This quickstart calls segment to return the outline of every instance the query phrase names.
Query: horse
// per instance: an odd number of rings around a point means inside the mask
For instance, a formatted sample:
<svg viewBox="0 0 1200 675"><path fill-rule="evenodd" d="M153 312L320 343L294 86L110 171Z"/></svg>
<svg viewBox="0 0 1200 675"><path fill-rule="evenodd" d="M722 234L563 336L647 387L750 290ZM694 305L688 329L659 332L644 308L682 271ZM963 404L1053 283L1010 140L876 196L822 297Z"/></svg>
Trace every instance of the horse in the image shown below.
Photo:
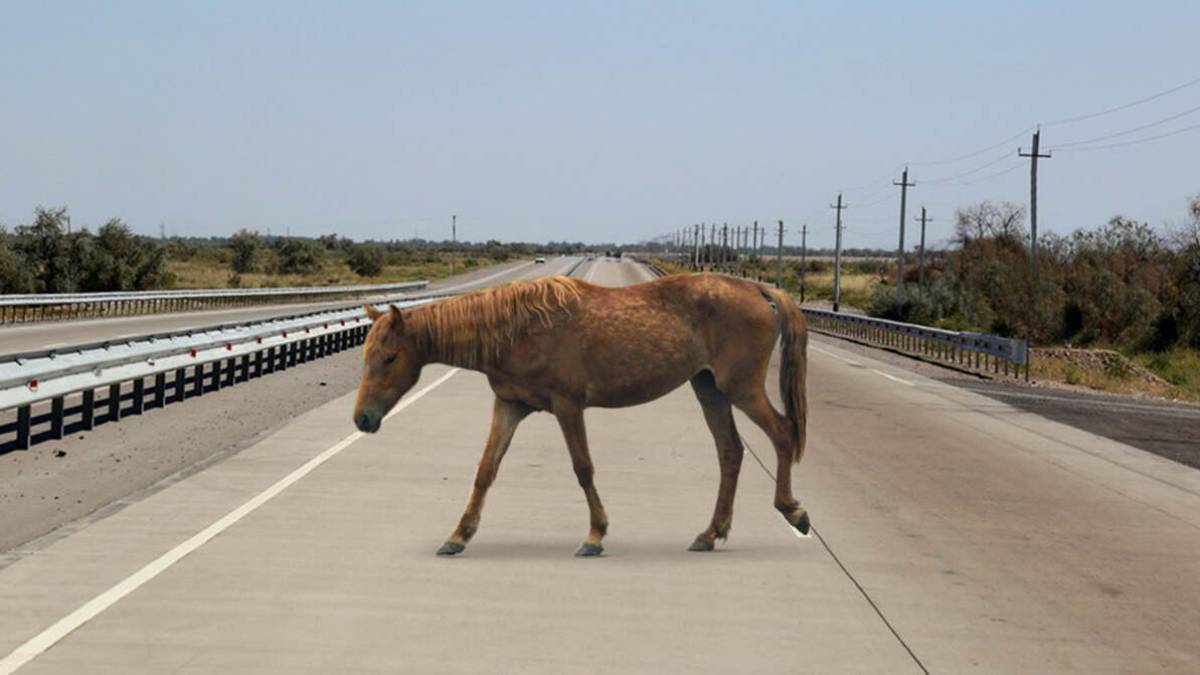
<svg viewBox="0 0 1200 675"><path fill-rule="evenodd" d="M593 481L594 471L584 426L584 410L589 407L622 408L652 401L690 381L716 445L721 479L710 525L688 546L691 551L710 551L728 536L743 448L731 410L735 405L769 436L777 456L774 507L803 535L810 530L809 514L792 495L791 468L804 454L806 435L806 397L807 329L803 315L791 296L772 287L715 273L666 276L640 285L612 288L559 276L514 283L411 308L378 310L366 305L372 324L365 341L364 370L352 419L359 430L374 434L389 410L416 384L423 366L435 362L484 373L495 395L490 429L466 508L456 528L437 551L440 556L461 553L478 529L485 498L520 421L537 410L553 414L562 430L578 482L586 496L591 527L576 556L601 555L608 520ZM781 415L770 402L764 387L769 361L777 341L781 342L780 391L785 410Z"/></svg>

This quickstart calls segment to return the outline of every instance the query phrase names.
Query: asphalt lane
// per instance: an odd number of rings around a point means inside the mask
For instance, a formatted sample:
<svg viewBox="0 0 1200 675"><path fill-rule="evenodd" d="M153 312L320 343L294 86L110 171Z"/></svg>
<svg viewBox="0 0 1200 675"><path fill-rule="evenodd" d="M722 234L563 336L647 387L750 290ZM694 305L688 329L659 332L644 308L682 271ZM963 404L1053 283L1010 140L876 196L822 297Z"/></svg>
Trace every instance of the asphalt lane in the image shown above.
<svg viewBox="0 0 1200 675"><path fill-rule="evenodd" d="M259 320L352 305L356 301L343 299L335 301L267 305L123 317L14 325L0 327L0 354L18 353L104 340L114 340L148 334L246 321ZM477 270L433 283L423 292L468 290L542 274L547 265L562 271L564 258L552 258L545 264L536 265L530 260L522 260Z"/></svg>
<svg viewBox="0 0 1200 675"><path fill-rule="evenodd" d="M1190 468L815 339L810 347L810 442L805 461L795 469L798 496L813 515L817 537L800 540L773 510L766 437L741 416L738 421L752 457L744 464L731 538L710 555L684 551L710 516L718 475L712 443L687 387L637 409L588 411L589 439L611 525L604 558L576 559L570 555L587 530L586 508L556 425L548 415L534 415L522 425L490 495L479 534L462 557L446 560L432 554L459 517L487 428L491 397L483 377L466 371L427 367L416 398L372 436L350 435L351 395L319 407L245 451L0 569L0 659L39 634L11 664L29 659L23 672L395 671L502 672L902 672L975 670L989 672L1195 671L1200 663L1200 536L1200 474ZM596 260L579 271L582 278L615 286L649 278L634 263Z"/></svg>

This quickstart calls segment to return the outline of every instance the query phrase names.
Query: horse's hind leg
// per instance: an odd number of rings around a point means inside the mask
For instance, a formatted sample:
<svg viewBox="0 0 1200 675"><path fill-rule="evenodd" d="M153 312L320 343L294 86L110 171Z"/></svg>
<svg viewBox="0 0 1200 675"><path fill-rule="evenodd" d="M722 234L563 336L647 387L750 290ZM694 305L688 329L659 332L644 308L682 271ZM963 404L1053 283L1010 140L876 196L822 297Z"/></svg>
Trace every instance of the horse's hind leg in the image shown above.
<svg viewBox="0 0 1200 675"><path fill-rule="evenodd" d="M553 406L554 412L564 435L579 484L585 493L590 515L590 527L589 534L576 553L577 556L597 556L604 550L601 542L607 530L607 517L593 482L594 470L588 447L582 409L569 404L556 401Z"/></svg>
<svg viewBox="0 0 1200 675"><path fill-rule="evenodd" d="M691 384L701 405L706 422L715 440L720 466L720 484L711 525L696 537L689 550L694 551L713 551L716 538L725 539L730 529L733 503L743 456L743 447L734 422L730 400L716 386L712 374L705 371L691 378Z"/></svg>
<svg viewBox="0 0 1200 675"><path fill-rule="evenodd" d="M467 506L459 524L446 541L437 551L438 555L454 555L463 551L467 543L477 531L486 494L496 476L501 461L506 453L519 422L533 410L521 403L507 401L497 397L495 400L491 428L486 446L478 466L474 484Z"/></svg>
<svg viewBox="0 0 1200 675"><path fill-rule="evenodd" d="M772 406L760 383L733 390L730 395L732 402L765 432L771 440L777 455L776 488L774 505L787 521L801 533L807 535L810 528L810 520L807 512L792 495L791 471L799 441L795 437L791 423Z"/></svg>

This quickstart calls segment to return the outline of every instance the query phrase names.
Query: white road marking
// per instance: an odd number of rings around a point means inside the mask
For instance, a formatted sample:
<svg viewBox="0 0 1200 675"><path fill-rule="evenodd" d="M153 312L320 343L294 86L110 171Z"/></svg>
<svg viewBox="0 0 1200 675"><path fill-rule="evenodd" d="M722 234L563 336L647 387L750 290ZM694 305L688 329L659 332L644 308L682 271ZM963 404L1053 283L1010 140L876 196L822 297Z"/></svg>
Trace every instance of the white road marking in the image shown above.
<svg viewBox="0 0 1200 675"><path fill-rule="evenodd" d="M864 364L858 362L817 347L810 346L809 349L826 355L847 363L851 365L860 367Z"/></svg>
<svg viewBox="0 0 1200 675"><path fill-rule="evenodd" d="M504 270L482 278L441 289L437 289L437 292L441 292L454 291L463 288L479 285L491 280L535 264L531 261L524 264Z"/></svg>
<svg viewBox="0 0 1200 675"><path fill-rule="evenodd" d="M915 386L915 383L909 381L892 375L883 371L871 368L871 371L879 375L888 379L907 386Z"/></svg>
<svg viewBox="0 0 1200 675"><path fill-rule="evenodd" d="M226 530L364 436L364 432L354 432L310 460L271 486L198 533L173 548L114 586L103 592L21 645L0 661L0 675L9 675L43 653L72 632L163 572L222 532ZM402 401L385 417L385 421L403 410L446 381L461 369L454 368L427 386Z"/></svg>
<svg viewBox="0 0 1200 675"><path fill-rule="evenodd" d="M862 363L839 355L817 347L810 346L809 349L834 358L856 367L866 367ZM915 383L895 376L880 370L873 368L867 368L872 372L892 381L908 386L916 387Z"/></svg>
<svg viewBox="0 0 1200 675"><path fill-rule="evenodd" d="M599 265L599 261L594 260L589 263L588 268L588 273L584 276L584 281L591 283L595 272Z"/></svg>

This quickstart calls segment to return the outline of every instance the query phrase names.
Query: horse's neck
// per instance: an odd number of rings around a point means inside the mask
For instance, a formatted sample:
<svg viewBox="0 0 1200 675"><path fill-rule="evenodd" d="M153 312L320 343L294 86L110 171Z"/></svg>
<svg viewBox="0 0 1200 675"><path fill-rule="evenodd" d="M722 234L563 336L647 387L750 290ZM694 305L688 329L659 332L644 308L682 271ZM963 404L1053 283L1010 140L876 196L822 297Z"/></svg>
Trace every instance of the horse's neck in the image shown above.
<svg viewBox="0 0 1200 675"><path fill-rule="evenodd" d="M420 309L418 314L413 317L419 337L418 344L426 363L438 363L467 369L482 370L487 360L485 351L478 342L478 331L470 317L458 317L452 321L434 321L431 316Z"/></svg>

